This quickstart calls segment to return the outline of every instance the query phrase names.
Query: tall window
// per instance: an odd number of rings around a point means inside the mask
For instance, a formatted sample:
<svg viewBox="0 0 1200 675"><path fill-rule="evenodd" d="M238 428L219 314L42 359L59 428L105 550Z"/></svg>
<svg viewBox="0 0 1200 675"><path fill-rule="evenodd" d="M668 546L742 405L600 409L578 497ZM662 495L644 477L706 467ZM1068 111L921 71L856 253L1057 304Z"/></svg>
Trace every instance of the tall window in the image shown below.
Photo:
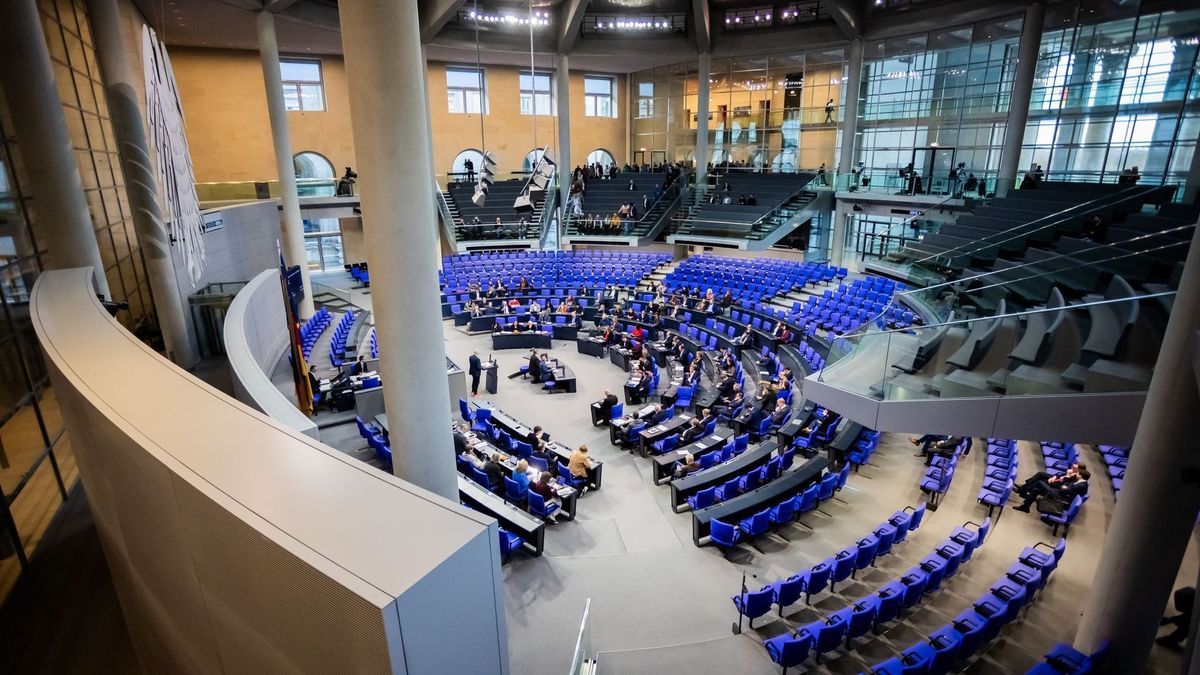
<svg viewBox="0 0 1200 675"><path fill-rule="evenodd" d="M456 67L447 67L446 71L448 98L448 109L450 113L481 114L487 111L485 72L481 69L470 67Z"/></svg>
<svg viewBox="0 0 1200 675"><path fill-rule="evenodd" d="M281 59L280 64L283 89L287 111L325 111L320 62L312 60Z"/></svg>
<svg viewBox="0 0 1200 675"><path fill-rule="evenodd" d="M638 82L638 89L637 114L638 118L646 118L653 117L654 113L654 86L653 82Z"/></svg>
<svg viewBox="0 0 1200 675"><path fill-rule="evenodd" d="M613 78L602 76L585 76L584 83L584 98L585 116L594 117L616 117L615 87Z"/></svg>
<svg viewBox="0 0 1200 675"><path fill-rule="evenodd" d="M554 115L551 74L534 71L522 71L519 76L520 86L520 109L522 115Z"/></svg>

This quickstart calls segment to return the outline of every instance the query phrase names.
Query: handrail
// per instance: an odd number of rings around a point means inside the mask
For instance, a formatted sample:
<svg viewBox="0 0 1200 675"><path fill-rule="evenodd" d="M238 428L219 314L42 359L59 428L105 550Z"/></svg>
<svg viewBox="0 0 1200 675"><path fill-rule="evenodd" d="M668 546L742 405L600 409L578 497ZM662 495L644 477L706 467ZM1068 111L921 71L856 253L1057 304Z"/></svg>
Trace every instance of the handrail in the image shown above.
<svg viewBox="0 0 1200 675"><path fill-rule="evenodd" d="M449 210L449 206L445 199L445 195L435 177L434 181L435 193L435 200L438 205L439 214L445 234L452 245L457 244L457 238L455 224Z"/></svg>
<svg viewBox="0 0 1200 675"><path fill-rule="evenodd" d="M649 216L651 211L675 192L663 214L670 212L674 202L679 200L685 190L680 186L688 172L684 171L650 207L647 211L636 220L622 219L622 223L631 223L630 232L632 233L644 224L648 222L652 223L648 230L653 230L662 219L662 215L655 217L653 221L648 221ZM569 224L582 222L578 217L569 214L563 224L564 228ZM614 236L601 233L597 234L581 232L573 236Z"/></svg>
<svg viewBox="0 0 1200 675"><path fill-rule="evenodd" d="M1138 186L1132 186L1114 194L1106 194L1082 204L1075 204L1059 211L1015 226L995 233L1001 235L1024 229L1041 221L1054 218L1052 222L1010 237L996 241L989 241L983 246L961 252L967 254L972 254L981 250L986 247L1006 243L1020 237L1052 227L1065 220L1081 214L1063 215L1067 212L1082 209L1084 213L1100 206L1095 204L1116 197L1130 190L1138 190ZM930 255L913 261L914 265L946 256L946 254L958 251L969 244L964 244L945 251ZM1146 195L1146 189L1134 194L1127 194L1107 206L1114 206L1132 198ZM1148 189L1156 189L1163 186L1141 186Z"/></svg>
<svg viewBox="0 0 1200 675"><path fill-rule="evenodd" d="M871 336L886 334L912 334L917 330L923 330L928 328L951 327L980 321L1001 319L1025 316L1043 313L1080 309L1135 300L1139 301L1176 295L1177 291L1172 290L1110 299L1106 298L1099 300L1065 305L1057 307L1040 307L997 315L989 315L959 319L903 328L885 329L872 332ZM848 332L834 340L844 340L853 336Z"/></svg>

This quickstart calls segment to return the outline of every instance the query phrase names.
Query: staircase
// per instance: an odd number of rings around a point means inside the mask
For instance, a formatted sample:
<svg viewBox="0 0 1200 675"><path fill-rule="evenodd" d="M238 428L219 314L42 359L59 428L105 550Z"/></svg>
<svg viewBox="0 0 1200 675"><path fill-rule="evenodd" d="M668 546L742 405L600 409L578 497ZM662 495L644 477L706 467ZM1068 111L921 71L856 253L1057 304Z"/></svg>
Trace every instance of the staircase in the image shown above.
<svg viewBox="0 0 1200 675"><path fill-rule="evenodd" d="M745 227L730 222L731 229L745 229L744 233L724 233L720 231L724 224L707 221L703 212L705 195L696 194L690 201L686 209L680 209L672 219L671 234L666 240L671 243L694 243L755 251L767 250L798 228L819 214L831 212L833 208L833 190L814 185L815 181L810 181L801 188L786 197L774 208Z"/></svg>

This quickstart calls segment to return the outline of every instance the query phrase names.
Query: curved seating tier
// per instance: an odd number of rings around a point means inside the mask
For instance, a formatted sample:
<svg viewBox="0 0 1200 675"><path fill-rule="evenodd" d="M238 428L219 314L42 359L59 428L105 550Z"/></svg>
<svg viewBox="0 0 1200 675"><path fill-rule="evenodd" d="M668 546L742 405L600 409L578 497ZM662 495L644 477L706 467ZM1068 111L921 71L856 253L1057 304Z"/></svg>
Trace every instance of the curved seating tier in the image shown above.
<svg viewBox="0 0 1200 675"><path fill-rule="evenodd" d="M554 287L575 287L601 290L610 285L632 286L659 266L671 260L671 255L666 253L640 253L584 250L580 251L530 251L499 253L472 253L444 257L439 279L443 289L448 292L465 292L469 281L486 285L500 277L509 288L516 288L522 278L526 278L535 288Z"/></svg>

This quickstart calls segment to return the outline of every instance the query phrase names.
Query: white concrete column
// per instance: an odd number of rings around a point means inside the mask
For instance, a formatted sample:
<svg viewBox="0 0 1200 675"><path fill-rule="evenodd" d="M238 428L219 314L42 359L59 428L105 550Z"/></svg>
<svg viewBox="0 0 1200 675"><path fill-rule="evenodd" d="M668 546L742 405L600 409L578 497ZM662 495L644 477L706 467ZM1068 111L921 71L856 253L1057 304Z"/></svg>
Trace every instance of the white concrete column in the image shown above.
<svg viewBox="0 0 1200 675"><path fill-rule="evenodd" d="M42 240L49 243L48 257L43 258L44 265L49 269L93 267L96 290L108 299L109 289L68 128L36 2L32 0L14 0L5 4L3 19L0 23L0 75L22 161L33 198L32 207L37 216L37 229Z"/></svg>
<svg viewBox="0 0 1200 675"><path fill-rule="evenodd" d="M850 41L848 46L849 58L847 77L843 84L844 99L845 101L842 113L842 143L836 173L849 174L854 167L855 149L861 90L861 77L863 66L864 53L863 40L858 38Z"/></svg>
<svg viewBox="0 0 1200 675"><path fill-rule="evenodd" d="M273 14L268 11L258 13L257 23L258 41L274 150L281 195L282 214L281 229L281 246L285 261L289 266L298 265L300 269L305 298L299 306L300 320L313 316L314 308L309 272L307 265L302 224L296 184L294 163L289 132L285 99L283 94L278 49Z"/></svg>
<svg viewBox="0 0 1200 675"><path fill-rule="evenodd" d="M844 244L850 215L850 211L839 201L831 215L832 219L832 224L830 236L830 247L829 258L831 266L844 266Z"/></svg>
<svg viewBox="0 0 1200 675"><path fill-rule="evenodd" d="M1006 124L1004 140L995 192L998 197L1004 196L1015 183L1027 119L1045 15L1045 5L1043 0L1035 0L1026 8L1018 50L1018 55Z"/></svg>
<svg viewBox="0 0 1200 675"><path fill-rule="evenodd" d="M696 167L696 190L701 193L706 192L707 186L708 142L708 123L710 100L711 54L707 52L700 52L698 62L697 87L697 134L694 154Z"/></svg>
<svg viewBox="0 0 1200 675"><path fill-rule="evenodd" d="M162 219L157 190L133 77L127 59L119 12L115 0L87 0L87 7L97 54L101 67L113 132L118 148L135 232L144 257L151 291L168 358L185 368L191 368L198 361L188 332L185 313L170 251L169 237Z"/></svg>
<svg viewBox="0 0 1200 675"><path fill-rule="evenodd" d="M1074 644L1083 651L1092 651L1107 639L1113 643L1107 673L1142 673L1161 618L1166 607L1200 509L1200 486L1195 483L1197 466L1196 440L1200 435L1200 384L1194 359L1200 344L1200 264L1200 235L1193 234L1189 256L1173 305L1131 451L1121 493L1112 518L1090 589L1083 595L1084 609ZM1069 542L1066 556L1072 555ZM1075 555L1091 555L1086 550Z"/></svg>
<svg viewBox="0 0 1200 675"><path fill-rule="evenodd" d="M567 203L569 198L574 165L571 160L570 132L569 57L561 53L558 57L556 82L558 139L558 158L560 203L561 207L559 221L561 234L566 222L569 212Z"/></svg>
<svg viewBox="0 0 1200 675"><path fill-rule="evenodd" d="M339 4L355 151L360 167L361 204L365 242L372 281L372 300L379 342L385 403L389 420L395 475L458 503L458 491L450 426L451 403L446 385L444 350L433 229L437 214L429 173L432 152L423 82L427 71L421 57L417 3L388 0L357 0Z"/></svg>

